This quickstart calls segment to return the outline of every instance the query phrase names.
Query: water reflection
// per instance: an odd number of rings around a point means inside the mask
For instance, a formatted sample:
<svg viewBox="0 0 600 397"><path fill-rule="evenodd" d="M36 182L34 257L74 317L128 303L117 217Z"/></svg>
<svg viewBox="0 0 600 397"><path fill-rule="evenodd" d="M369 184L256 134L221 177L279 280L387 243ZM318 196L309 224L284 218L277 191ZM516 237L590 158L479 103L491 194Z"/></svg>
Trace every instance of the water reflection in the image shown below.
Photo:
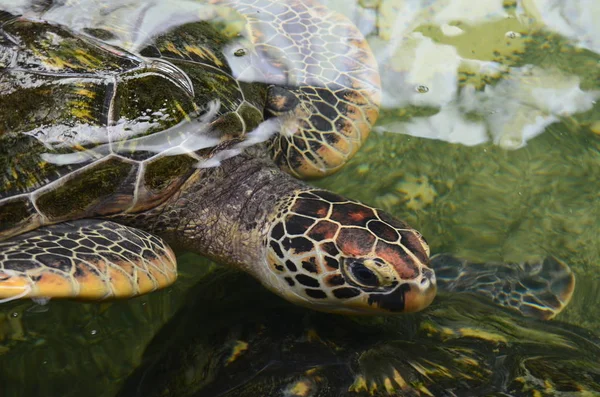
<svg viewBox="0 0 600 397"><path fill-rule="evenodd" d="M562 65L544 61L551 43L547 40L555 31L573 40L562 43L562 52L581 53L581 48L594 50L594 29L589 16L600 13L598 6L591 1L561 2L512 2L494 1L478 2L476 6L467 1L433 1L411 2L383 0L371 3L373 25L358 24L367 35L379 61L384 90L382 104L392 113L378 124L377 131L392 132L474 146L490 141L506 149L518 149L543 132L549 125L592 109L600 95L597 84L582 89L582 76ZM329 0L330 5L337 6L351 18L358 19L364 15L356 8L349 11L338 2ZM587 53L589 73L597 73L598 56ZM394 109L409 108L407 117L398 118ZM427 110L428 116L416 115L423 109Z"/></svg>
<svg viewBox="0 0 600 397"><path fill-rule="evenodd" d="M597 324L585 309L594 298L598 283L596 271L600 249L597 230L600 211L597 198L598 182L590 173L600 163L599 124L599 56L594 50L595 28L588 25L589 15L598 15L598 6L591 1L516 2L488 1L475 5L462 1L364 1L354 7L343 7L340 0L327 2L355 20L366 18L368 22L360 25L376 52L382 74L384 110L374 136L344 173L322 183L366 201L371 201L422 227L434 250L459 251L472 258L522 258L541 253L553 252L574 264L584 281L573 308L565 317L578 323Z"/></svg>
<svg viewBox="0 0 600 397"><path fill-rule="evenodd" d="M377 395L386 396L439 395L470 396L474 395L549 396L569 395L571 391L595 393L600 390L600 341L585 330L558 323L532 321L495 308L471 295L443 296L427 311L402 317L358 318L335 316L304 310L277 299L273 299L247 276L219 269L189 291L188 302L156 336L145 352L142 365L134 372L118 395L122 397L183 396L313 396L332 397ZM230 293L232 287L243 300L234 299Z"/></svg>
<svg viewBox="0 0 600 397"><path fill-rule="evenodd" d="M599 120L598 103L598 5L593 1L478 2L464 1L362 1L349 7L347 1L329 1L356 21L376 51L384 82L383 102L386 109L376 134L346 171L321 183L368 202L373 202L421 226L436 249L459 252L468 256L498 259L513 254L517 261L528 255L548 252L567 258L581 277L571 309L561 319L598 330L598 275L600 215L597 177ZM50 301L45 313L31 303L3 307L0 323L3 376L19 389L29 383L32 396L56 387L64 396L94 386L111 396L127 373L138 364L146 343L171 315L184 296L182 278L176 299L165 292L130 302L122 302L100 307ZM143 29L125 26L115 33L114 40L129 49L139 48L148 36L142 32L165 28L163 21ZM181 1L169 9L172 14L155 11L145 2L143 12L179 22L196 16L198 3ZM130 8L101 3L98 12L104 19L121 13L135 24L140 24ZM469 149L415 138L422 137L476 146ZM198 257L188 260L189 272L198 271ZM250 45L243 41L231 46L231 54ZM79 12L70 16L94 19L96 14ZM521 149L508 153L491 146L489 142L511 149ZM240 76L247 76L248 64L239 64ZM597 350L587 347L590 361ZM56 12L57 20L68 15ZM6 6L19 6L13 0ZM33 372L37 383L31 383Z"/></svg>
<svg viewBox="0 0 600 397"><path fill-rule="evenodd" d="M581 75L560 65L543 62L550 43L546 40L556 32L569 40L564 42L561 51L577 53L584 49L595 51L599 46L592 17L600 12L594 1L558 2L541 1L521 2L486 1L478 3L476 7L465 1L432 1L410 2L387 0L354 3L350 8L344 2L329 0L326 4L350 17L368 38L379 62L384 90L382 101L384 109L409 109L410 114L399 119L394 112L379 123L377 131L393 132L475 146L491 140L505 149L518 149L543 132L549 125L592 109L600 93L594 85L582 88ZM290 75L285 70L301 71L303 62L294 51L288 51L283 43L275 43L275 47L284 49L284 57L290 64L281 68L272 68L269 62L234 55L241 49L259 55L247 35L242 18L231 13L230 9L181 0L165 8L160 1L144 2L131 0L109 5L90 0L83 0L75 4L69 2L41 13L43 18L72 26L81 30L93 28L109 30L115 36L110 42L134 52L143 48L151 38L181 24L195 20L225 20L233 36L240 36L224 51L236 77L246 81L282 82L292 78L292 84L303 82L319 85L327 84L319 73L308 76ZM597 68L597 60L591 52L588 56L589 68ZM424 108L431 115L413 117ZM89 14L76 12L79 6L90 10Z"/></svg>

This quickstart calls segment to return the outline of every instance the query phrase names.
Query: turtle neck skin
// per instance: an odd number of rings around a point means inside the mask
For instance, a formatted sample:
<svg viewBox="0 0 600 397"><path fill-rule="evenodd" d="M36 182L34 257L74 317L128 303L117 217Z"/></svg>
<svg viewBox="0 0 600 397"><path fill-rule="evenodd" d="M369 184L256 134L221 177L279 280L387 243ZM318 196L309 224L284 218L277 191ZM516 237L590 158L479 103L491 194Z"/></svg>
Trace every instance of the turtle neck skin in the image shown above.
<svg viewBox="0 0 600 397"><path fill-rule="evenodd" d="M164 238L175 248L196 252L223 264L232 265L257 276L261 267L255 264L264 262L265 254L264 240L269 226L269 217L273 215L280 200L292 194L299 189L305 189L309 186L285 173L275 166L263 147L252 147L232 158L223 161L219 167L200 169L189 178L173 197L164 204L146 214L151 216L152 220L146 218L151 225L146 224L143 228Z"/></svg>

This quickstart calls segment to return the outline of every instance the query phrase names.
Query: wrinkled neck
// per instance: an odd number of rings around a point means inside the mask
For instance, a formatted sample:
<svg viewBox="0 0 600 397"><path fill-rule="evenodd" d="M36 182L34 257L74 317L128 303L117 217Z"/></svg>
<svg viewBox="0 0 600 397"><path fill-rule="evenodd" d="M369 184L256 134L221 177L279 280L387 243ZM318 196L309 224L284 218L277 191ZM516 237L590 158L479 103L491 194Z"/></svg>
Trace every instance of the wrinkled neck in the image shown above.
<svg viewBox="0 0 600 397"><path fill-rule="evenodd" d="M291 194L297 189L305 186L299 181L294 179L274 166L271 159L264 155L262 150L254 149L224 161L220 167L198 170L181 188L179 194L174 197L164 206L154 231L165 238L176 247L196 252L208 257L220 263L230 264L255 274L259 267L254 265L264 262L265 254L264 243L270 217L274 212L280 199Z"/></svg>

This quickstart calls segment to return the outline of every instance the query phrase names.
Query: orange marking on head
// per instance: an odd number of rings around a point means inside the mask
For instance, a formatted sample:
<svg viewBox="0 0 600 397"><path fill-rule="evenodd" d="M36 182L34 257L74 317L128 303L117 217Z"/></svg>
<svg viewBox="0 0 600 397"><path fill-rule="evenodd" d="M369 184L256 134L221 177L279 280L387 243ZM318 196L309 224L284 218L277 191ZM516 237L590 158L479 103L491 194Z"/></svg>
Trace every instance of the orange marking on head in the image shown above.
<svg viewBox="0 0 600 397"><path fill-rule="evenodd" d="M325 261L324 266L326 271L338 271L339 268L339 264L338 267L328 266L330 265L326 262Z"/></svg>
<svg viewBox="0 0 600 397"><path fill-rule="evenodd" d="M377 244L375 254L389 263L394 267L402 279L413 279L417 277L419 273L417 267L412 258L410 258L402 248L396 245L389 244L380 240Z"/></svg>
<svg viewBox="0 0 600 397"><path fill-rule="evenodd" d="M343 278L340 274L332 274L334 275L327 276L325 280L326 285L331 286L329 287L339 286L345 284L345 282Z"/></svg>
<svg viewBox="0 0 600 397"><path fill-rule="evenodd" d="M290 211L297 214L311 217L322 218L326 217L329 211L330 205L328 202L322 200L314 199L307 199L303 198L297 200L291 208Z"/></svg>
<svg viewBox="0 0 600 397"><path fill-rule="evenodd" d="M358 243L357 241L349 240L345 240L339 242L341 248L344 253L345 254L355 256L360 256L365 254L365 250L363 246Z"/></svg>
<svg viewBox="0 0 600 397"><path fill-rule="evenodd" d="M378 220L370 222L368 226L369 230L371 230L376 236L385 240L392 241L398 241L399 235L397 231L385 223Z"/></svg>
<svg viewBox="0 0 600 397"><path fill-rule="evenodd" d="M376 239L374 235L367 230L355 228L342 228L339 234L336 242L344 254L352 256L363 256L368 254L371 252Z"/></svg>
<svg viewBox="0 0 600 397"><path fill-rule="evenodd" d="M343 204L335 204L333 210L331 217L334 220L344 225L365 226L367 220L376 218L372 209L357 203L345 203Z"/></svg>
<svg viewBox="0 0 600 397"><path fill-rule="evenodd" d="M348 215L350 219L354 222L361 222L371 214L366 214L363 212L349 212Z"/></svg>
<svg viewBox="0 0 600 397"><path fill-rule="evenodd" d="M322 269L320 265L319 265L316 256L312 256L307 258L302 259L301 263L301 267L310 272L314 274L320 274L322 273Z"/></svg>
<svg viewBox="0 0 600 397"><path fill-rule="evenodd" d="M327 208L320 208L315 212L321 217L327 216L328 210Z"/></svg>
<svg viewBox="0 0 600 397"><path fill-rule="evenodd" d="M338 225L332 222L325 220L321 220L311 228L308 234L308 237L314 240L319 241L327 239L333 239L338 229Z"/></svg>

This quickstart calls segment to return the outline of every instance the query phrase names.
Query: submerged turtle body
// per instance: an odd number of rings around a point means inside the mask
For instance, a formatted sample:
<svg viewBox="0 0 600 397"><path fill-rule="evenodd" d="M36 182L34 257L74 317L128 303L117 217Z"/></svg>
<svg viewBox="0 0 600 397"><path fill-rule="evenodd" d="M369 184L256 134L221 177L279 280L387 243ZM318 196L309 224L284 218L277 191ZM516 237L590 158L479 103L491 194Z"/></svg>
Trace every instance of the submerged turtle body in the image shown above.
<svg viewBox="0 0 600 397"><path fill-rule="evenodd" d="M309 0L268 1L212 0L204 4L231 7L247 19L251 48L240 48L218 21L186 23L155 34L133 52L108 43L112 33L90 28L78 32L66 26L1 13L0 40L0 106L0 176L0 300L24 297L95 299L134 296L169 285L176 279L175 256L170 246L190 250L249 272L266 287L290 301L324 311L343 313L396 313L417 311L430 304L437 290L435 274L429 267L429 247L418 231L382 211L327 191L313 188L294 178L323 176L340 168L359 148L377 117L380 92L376 63L363 37L348 20ZM448 289L484 291L499 303L539 317L551 318L567 304L575 283L568 266L554 260L534 271L510 272L500 265L457 267L446 272L449 262L434 262L445 275L457 279ZM231 59L245 56L264 80L247 82L233 72Z"/></svg>
<svg viewBox="0 0 600 397"><path fill-rule="evenodd" d="M334 316L296 308L282 301L274 301L245 275L222 269L216 269L187 293L184 306L156 335L145 351L142 363L127 380L118 395L125 397L175 397L196 396L245 397L262 396L311 397L500 396L523 397L592 396L600 394L600 340L589 331L559 322L544 322L524 317L513 311L500 309L489 301L462 293L442 295L425 311L400 317L375 318ZM220 321L201 321L216 318Z"/></svg>

